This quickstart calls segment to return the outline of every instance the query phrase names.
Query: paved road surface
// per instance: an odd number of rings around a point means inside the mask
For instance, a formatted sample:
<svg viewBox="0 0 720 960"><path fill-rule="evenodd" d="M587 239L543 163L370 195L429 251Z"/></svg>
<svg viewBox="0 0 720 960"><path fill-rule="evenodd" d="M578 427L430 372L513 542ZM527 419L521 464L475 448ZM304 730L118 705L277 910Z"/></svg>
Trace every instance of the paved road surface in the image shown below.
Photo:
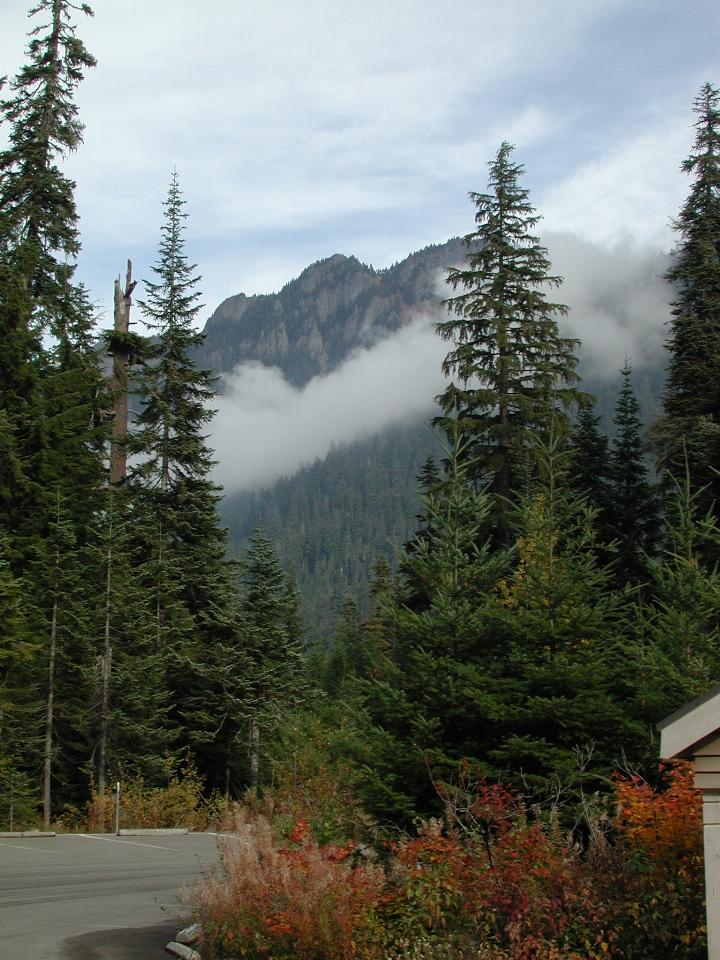
<svg viewBox="0 0 720 960"><path fill-rule="evenodd" d="M0 957L4 960L159 960L166 955L163 948L185 919L178 895L181 884L194 880L217 862L216 838L210 834L153 835L118 838L98 835L61 836L50 838L0 840Z"/></svg>

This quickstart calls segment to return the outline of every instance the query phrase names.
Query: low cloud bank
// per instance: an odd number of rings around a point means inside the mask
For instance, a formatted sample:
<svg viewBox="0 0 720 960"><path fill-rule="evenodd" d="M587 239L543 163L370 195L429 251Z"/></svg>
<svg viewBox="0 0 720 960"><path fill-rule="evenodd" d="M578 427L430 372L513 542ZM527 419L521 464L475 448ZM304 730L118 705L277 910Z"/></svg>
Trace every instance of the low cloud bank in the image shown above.
<svg viewBox="0 0 720 960"><path fill-rule="evenodd" d="M443 310L418 316L412 323L372 347L356 351L341 367L326 376L316 377L301 390L287 383L280 370L255 363L241 364L226 379L213 426L212 440L219 463L214 477L230 493L270 484L283 475L291 475L303 464L325 456L333 444L351 442L389 426L432 416L435 398L446 384L440 366L450 346L435 334L433 323L446 316ZM615 377L627 354L635 369L661 359L670 290L662 276L668 265L667 255L655 250L641 250L631 246L607 249L568 233L547 233L544 238L555 274L565 277L564 285L552 296L569 305L571 313L562 324L563 333L582 339L583 370L594 377Z"/></svg>
<svg viewBox="0 0 720 960"><path fill-rule="evenodd" d="M547 233L544 238L555 274L565 278L562 287L551 295L570 306L570 314L562 324L563 332L582 340L581 354L585 371L597 377L614 376L623 363L626 355L635 369L660 361L670 312L671 289L663 277L669 265L669 255L654 248L639 248L629 243L606 248L568 233Z"/></svg>
<svg viewBox="0 0 720 960"><path fill-rule="evenodd" d="M414 421L432 413L434 397L443 389L444 380L439 367L448 348L433 331L433 316L422 316L391 337L368 349L355 352L342 366L325 377L316 377L300 390L287 383L279 369L256 364L240 364L226 380L226 390L218 399L218 412L213 423L213 441L219 463L214 477L230 492L266 485L281 476L293 474L300 465L325 456L333 444L349 442L378 431L390 424Z"/></svg>

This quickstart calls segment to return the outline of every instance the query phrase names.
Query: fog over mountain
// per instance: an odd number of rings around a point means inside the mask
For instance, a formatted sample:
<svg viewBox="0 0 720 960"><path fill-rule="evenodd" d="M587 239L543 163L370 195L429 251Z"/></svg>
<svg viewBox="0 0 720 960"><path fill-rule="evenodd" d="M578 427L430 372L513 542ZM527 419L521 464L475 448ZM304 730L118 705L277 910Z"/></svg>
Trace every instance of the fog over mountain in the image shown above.
<svg viewBox="0 0 720 960"><path fill-rule="evenodd" d="M315 377L303 388L288 383L279 368L255 363L240 364L225 380L226 389L220 397L212 431L218 462L215 479L229 492L266 485L281 476L293 474L300 465L325 456L333 444L348 442L379 431L388 426L432 416L434 398L444 386L440 366L446 349L433 330L433 322L440 314L424 315L374 347L356 351L342 366L326 375Z"/></svg>
<svg viewBox="0 0 720 960"><path fill-rule="evenodd" d="M237 344L244 336L242 352L246 358L224 375L211 437L218 462L215 478L230 493L266 485L327 454L331 447L377 433L385 427L429 418L445 381L439 367L449 347L434 332L434 323L445 314L440 300L450 292L438 262L457 263L458 243L454 240L441 247L429 248L426 273L422 251L388 271L375 271L350 258L334 257L310 268L273 298L229 298L208 322L208 351L216 369L222 369L221 354L238 350ZM615 378L627 355L636 371L661 367L670 290L662 276L668 265L667 253L629 246L606 249L567 232L544 235L554 272L566 280L554 297L570 306L570 316L560 324L565 334L581 339L581 372L591 383ZM265 327L247 338L253 307L265 316ZM337 327L355 323L358 335L342 338ZM353 339L373 345L352 347ZM224 347L218 346L217 334L221 328ZM253 357L253 337L258 349Z"/></svg>
<svg viewBox="0 0 720 960"><path fill-rule="evenodd" d="M636 372L648 365L664 365L664 342L670 311L671 289L663 277L670 261L668 254L652 248L642 248L630 243L607 248L579 238L572 233L547 233L544 237L555 273L565 279L556 297L570 306L570 314L561 324L563 331L583 341L580 356L584 375L600 379L612 377L623 364L626 354Z"/></svg>

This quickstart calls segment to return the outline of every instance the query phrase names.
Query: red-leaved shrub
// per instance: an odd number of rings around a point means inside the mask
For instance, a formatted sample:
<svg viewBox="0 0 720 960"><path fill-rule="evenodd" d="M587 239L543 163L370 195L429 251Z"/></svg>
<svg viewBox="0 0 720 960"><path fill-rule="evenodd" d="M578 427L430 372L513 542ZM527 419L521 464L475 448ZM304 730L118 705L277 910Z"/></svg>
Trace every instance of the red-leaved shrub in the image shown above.
<svg viewBox="0 0 720 960"><path fill-rule="evenodd" d="M705 951L704 926L701 801L687 763L664 768L665 788L656 791L638 778L616 779L617 814L590 830L590 842L581 849L555 816L541 815L500 786L480 783L463 801L463 818L426 822L417 835L387 845L384 868L367 861L354 841L321 846L313 837L309 821L300 819L285 841L279 841L268 820L257 813L239 812L234 834L223 847L224 872L205 882L194 895L195 911L203 929L203 960L352 960L602 960L609 957L625 960L701 960Z"/></svg>
<svg viewBox="0 0 720 960"><path fill-rule="evenodd" d="M355 844L318 846L310 837L307 822L299 822L285 845L278 841L268 821L259 815L250 818L238 813L234 836L224 838L222 852L224 875L208 880L195 895L195 908L203 930L203 957L207 960L225 960L229 958L271 958L279 960L347 960L356 955L354 941L356 932L379 895L383 882L383 872L376 866L353 864Z"/></svg>

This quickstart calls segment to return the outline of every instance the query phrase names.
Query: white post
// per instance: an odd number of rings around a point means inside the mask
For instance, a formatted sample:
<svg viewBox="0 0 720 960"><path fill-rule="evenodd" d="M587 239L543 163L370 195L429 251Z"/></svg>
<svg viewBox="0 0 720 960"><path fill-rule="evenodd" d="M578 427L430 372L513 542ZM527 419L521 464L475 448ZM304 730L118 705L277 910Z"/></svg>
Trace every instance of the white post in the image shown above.
<svg viewBox="0 0 720 960"><path fill-rule="evenodd" d="M720 960L720 793L704 790L703 795L703 823L707 922L708 960Z"/></svg>
<svg viewBox="0 0 720 960"><path fill-rule="evenodd" d="M119 836L120 832L120 782L116 780L115 813L115 834Z"/></svg>

